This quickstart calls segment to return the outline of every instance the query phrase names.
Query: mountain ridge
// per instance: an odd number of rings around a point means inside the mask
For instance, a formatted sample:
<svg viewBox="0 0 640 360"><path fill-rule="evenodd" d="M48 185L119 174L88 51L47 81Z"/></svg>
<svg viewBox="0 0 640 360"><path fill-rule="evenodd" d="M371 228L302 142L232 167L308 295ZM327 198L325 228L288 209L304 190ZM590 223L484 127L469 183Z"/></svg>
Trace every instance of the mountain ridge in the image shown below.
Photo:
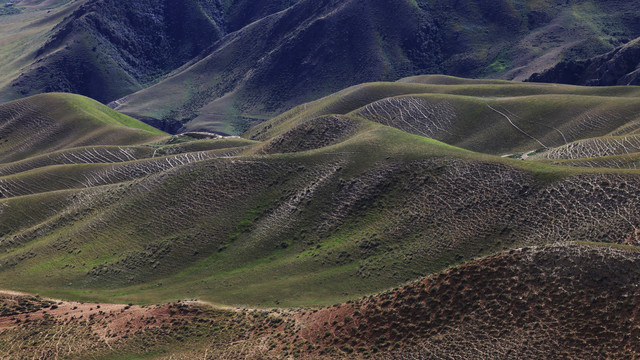
<svg viewBox="0 0 640 360"><path fill-rule="evenodd" d="M551 82L577 85L600 86L625 85L640 85L640 38L638 38L606 54L584 60L576 60L564 61L540 74L534 74L526 81L535 82Z"/></svg>
<svg viewBox="0 0 640 360"><path fill-rule="evenodd" d="M596 6L590 2L530 4L516 6L505 0L494 5L469 0L456 4L425 2L349 2L343 3L302 1L276 15L260 20L222 40L202 59L155 85L118 101L114 108L141 119L159 119L179 124L185 129L196 130L204 129L237 134L243 132L250 126L295 105L314 99L354 84L375 80L393 80L421 73L441 73L466 76L500 76L525 80L531 73L555 64L562 56L574 58L582 53L595 55L619 45L625 36L640 34L632 16L617 24L618 32L604 36L605 26L617 16L633 14L626 11L635 5L613 1L604 6ZM593 25L592 29L577 20L586 16L592 17L585 22ZM469 31L474 27L486 28L485 32ZM557 39L549 42L541 40L549 37ZM286 39L278 43L273 39ZM186 92L174 91L187 88Z"/></svg>

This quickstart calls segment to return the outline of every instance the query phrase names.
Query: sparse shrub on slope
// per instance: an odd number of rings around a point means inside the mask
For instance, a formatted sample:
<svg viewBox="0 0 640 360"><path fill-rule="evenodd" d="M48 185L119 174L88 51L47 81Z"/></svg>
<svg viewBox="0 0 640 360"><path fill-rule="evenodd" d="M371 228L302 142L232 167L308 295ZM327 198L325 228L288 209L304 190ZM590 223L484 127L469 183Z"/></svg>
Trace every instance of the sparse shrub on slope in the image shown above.
<svg viewBox="0 0 640 360"><path fill-rule="evenodd" d="M514 250L457 267L415 283L339 306L308 312L299 318L300 338L309 341L320 349L334 348L334 357L343 356L353 350L380 359L442 358L455 354L466 359L532 358L569 358L598 359L604 354L616 358L629 358L637 355L640 349L636 340L640 337L635 309L640 302L635 285L640 280L639 253L635 248L619 248L597 245L570 244ZM324 329L331 335L324 336Z"/></svg>
<svg viewBox="0 0 640 360"><path fill-rule="evenodd" d="M162 349L171 347L171 358L287 359L293 357L301 359L407 359L460 357L468 359L539 358L564 358L599 359L604 355L616 358L633 358L640 352L637 308L640 302L636 287L640 277L640 256L636 248L574 243L561 245L516 249L471 262L382 293L323 308L281 309L216 309L209 305L190 301L151 306L60 302L19 294L0 294L0 354L4 358L20 358L14 346L33 354L57 354L72 358L91 356L108 357L118 354L164 359L167 355Z"/></svg>
<svg viewBox="0 0 640 360"><path fill-rule="evenodd" d="M358 129L364 125L357 120L346 117L338 116L327 116L313 119L298 125L287 132L279 136L272 139L262 147L261 152L266 154L298 152L322 148L331 145L339 143L356 134Z"/></svg>

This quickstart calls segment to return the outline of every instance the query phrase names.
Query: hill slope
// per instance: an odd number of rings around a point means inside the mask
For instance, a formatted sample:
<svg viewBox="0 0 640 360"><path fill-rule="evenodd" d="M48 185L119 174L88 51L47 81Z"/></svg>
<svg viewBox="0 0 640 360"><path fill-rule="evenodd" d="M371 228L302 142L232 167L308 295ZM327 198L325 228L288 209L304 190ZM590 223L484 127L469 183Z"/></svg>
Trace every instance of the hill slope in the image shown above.
<svg viewBox="0 0 640 360"><path fill-rule="evenodd" d="M198 302L183 302L150 307L124 305L64 302L13 293L0 293L0 354L7 359L20 358L17 349L38 356L55 355L67 358L128 356L161 359L223 358L230 359L285 359L291 356L300 359L372 359L447 358L454 354L469 359L501 359L506 357L599 359L603 354L617 358L628 358L638 355L637 305L640 301L635 286L639 280L638 251L629 247L611 247L600 244L569 244L514 250L469 263L383 293L327 308L278 310L218 309Z"/></svg>
<svg viewBox="0 0 640 360"><path fill-rule="evenodd" d="M535 74L530 77L528 81L537 82L560 83L579 85L601 86L624 85L640 85L640 38L638 38L606 54L585 60L570 60L562 62L540 74Z"/></svg>
<svg viewBox="0 0 640 360"><path fill-rule="evenodd" d="M348 86L368 81L391 80L422 73L441 73L472 77L499 77L521 80L554 65L560 60L599 55L616 47L640 34L637 4L633 2L611 1L542 2L506 0L495 2L469 0L450 2L424 0L418 1L319 1L303 0L282 12L264 18L225 37L189 64L158 84L115 102L117 109L138 118L169 122L190 130L206 129L224 133L239 134L255 123L295 105L321 97Z"/></svg>
<svg viewBox="0 0 640 360"><path fill-rule="evenodd" d="M91 145L133 145L148 142L165 137L166 134L141 122L116 112L95 101L81 96L68 94L44 94L33 97L19 100L0 105L0 160L4 163L21 160L33 155L39 155L59 150Z"/></svg>
<svg viewBox="0 0 640 360"><path fill-rule="evenodd" d="M519 132L523 129L545 141L559 141L558 128L567 139L586 139L630 127L636 122L638 88L586 88L489 81L485 83L445 77L419 77L397 83L365 84L299 107L251 130L247 135L255 140L233 139L190 141L186 138L149 137L149 143L116 148L91 145L39 155L1 166L3 184L0 280L12 288L80 299L105 299L152 302L186 296L224 303L260 305L330 303L382 290L468 260L519 246L581 240L636 245L639 181L635 171L558 167L541 162L506 159L456 148L418 135L430 135L491 154L531 147L538 141ZM503 114L518 113L512 125ZM618 112L609 118L594 115Z"/></svg>

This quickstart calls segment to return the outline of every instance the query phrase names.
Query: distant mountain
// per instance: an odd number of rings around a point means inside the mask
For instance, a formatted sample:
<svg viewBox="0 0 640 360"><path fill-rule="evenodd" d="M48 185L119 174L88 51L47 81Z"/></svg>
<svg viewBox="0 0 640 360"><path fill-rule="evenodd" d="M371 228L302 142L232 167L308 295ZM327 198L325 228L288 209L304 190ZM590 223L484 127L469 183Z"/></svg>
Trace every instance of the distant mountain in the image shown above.
<svg viewBox="0 0 640 360"><path fill-rule="evenodd" d="M70 92L82 94L111 105L119 110L170 132L182 130L205 130L237 135L251 126L294 106L362 82L395 80L415 74L436 73L473 77L524 80L555 65L560 61L588 58L608 52L640 35L640 13L636 2L614 0L538 1L512 0L486 1L470 0L448 1L422 0L287 0L233 1L187 0L177 3L166 0L49 0L45 2L21 0L11 10L0 13L0 100L11 100L43 92Z"/></svg>
<svg viewBox="0 0 640 360"><path fill-rule="evenodd" d="M119 110L151 123L174 123L173 127L191 130L205 129L225 133L240 133L253 124L293 106L361 82L398 79L405 76L426 73L442 73L473 77L497 77L522 80L557 63L561 59L601 54L640 34L640 14L636 3L616 1L547 1L539 2L491 1L417 1L367 0L361 1L303 0L284 11L264 18L225 37L197 58L156 85L126 97L113 104Z"/></svg>
<svg viewBox="0 0 640 360"><path fill-rule="evenodd" d="M131 1L109 0L79 0L55 4L54 10L61 15L51 20L51 4L44 6L34 5L24 0L16 3L24 12L13 26L5 24L3 30L21 28L17 35L30 46L28 54L10 52L9 56L28 56L18 73L6 72L4 81L11 81L0 89L0 98L10 99L45 92L62 91L82 94L106 103L141 89L153 83L160 77L179 67L196 56L233 29L240 28L248 23L289 6L293 1L278 1L270 0L254 3L246 1L233 1L223 4L219 1L205 0L188 0L177 2L166 0L139 0ZM29 34L36 30L49 32L33 38Z"/></svg>
<svg viewBox="0 0 640 360"><path fill-rule="evenodd" d="M42 92L61 91L84 94L104 103L142 88L158 77L183 64L224 35L217 22L220 17L220 9L210 5L209 1L189 0L176 3L164 0L145 0L127 1L102 0L98 1L86 1L54 27L50 37L32 54L34 62L22 69L22 73L11 82L10 89L22 96Z"/></svg>
<svg viewBox="0 0 640 360"><path fill-rule="evenodd" d="M541 73L534 74L527 80L533 82L562 83L566 84L600 86L625 85L640 85L640 37L628 43L619 47L609 53L584 60L570 60L564 61L549 69Z"/></svg>

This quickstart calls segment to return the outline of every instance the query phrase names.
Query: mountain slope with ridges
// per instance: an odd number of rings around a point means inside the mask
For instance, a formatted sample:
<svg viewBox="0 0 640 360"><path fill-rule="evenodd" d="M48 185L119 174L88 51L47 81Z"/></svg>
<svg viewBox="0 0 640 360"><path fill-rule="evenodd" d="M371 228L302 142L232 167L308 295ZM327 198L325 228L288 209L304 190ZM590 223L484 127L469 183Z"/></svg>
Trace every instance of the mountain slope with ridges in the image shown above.
<svg viewBox="0 0 640 360"><path fill-rule="evenodd" d="M640 38L638 38L605 54L584 60L581 59L564 61L549 69L541 73L534 74L527 80L533 82L562 83L567 84L597 86L628 85L640 85Z"/></svg>
<svg viewBox="0 0 640 360"><path fill-rule="evenodd" d="M168 122L183 130L207 130L230 134L240 134L250 126L291 107L329 94L345 87L368 81L392 80L423 73L441 73L472 77L498 77L521 80L554 65L560 60L598 55L640 35L636 5L630 2L612 1L543 2L513 1L488 2L469 0L454 2L428 1L308 1L304 0L283 11L257 21L227 36L189 64L156 85L119 100L113 104L117 109L140 119Z"/></svg>

